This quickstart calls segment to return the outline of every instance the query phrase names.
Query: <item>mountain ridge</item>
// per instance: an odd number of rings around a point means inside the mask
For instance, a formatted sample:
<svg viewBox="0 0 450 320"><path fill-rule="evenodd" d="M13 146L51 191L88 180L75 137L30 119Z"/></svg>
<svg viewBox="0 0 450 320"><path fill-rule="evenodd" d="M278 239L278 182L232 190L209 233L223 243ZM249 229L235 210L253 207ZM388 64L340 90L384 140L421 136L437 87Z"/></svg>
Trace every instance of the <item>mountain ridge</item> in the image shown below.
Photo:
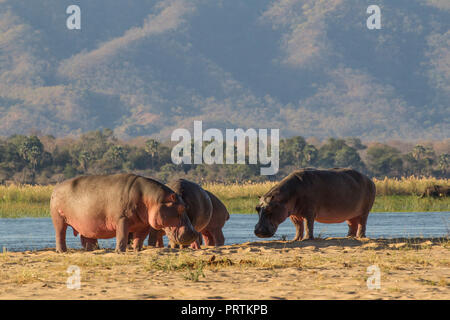
<svg viewBox="0 0 450 320"><path fill-rule="evenodd" d="M449 98L450 93L450 9L445 1L377 1L382 13L382 30L368 30L365 25L367 17L366 8L374 1L338 0L324 1L301 0L285 1L211 2L200 0L129 1L125 4L105 1L78 1L82 14L82 30L65 29L66 9L72 1L43 0L30 6L25 0L5 0L0 3L0 135L25 134L31 129L58 136L73 135L100 128L112 128L118 137L127 139L139 136L151 136L166 140L177 127L192 128L194 120L203 120L204 127L227 128L279 128L282 136L314 136L318 138L356 136L366 139L444 139L450 136Z"/></svg>

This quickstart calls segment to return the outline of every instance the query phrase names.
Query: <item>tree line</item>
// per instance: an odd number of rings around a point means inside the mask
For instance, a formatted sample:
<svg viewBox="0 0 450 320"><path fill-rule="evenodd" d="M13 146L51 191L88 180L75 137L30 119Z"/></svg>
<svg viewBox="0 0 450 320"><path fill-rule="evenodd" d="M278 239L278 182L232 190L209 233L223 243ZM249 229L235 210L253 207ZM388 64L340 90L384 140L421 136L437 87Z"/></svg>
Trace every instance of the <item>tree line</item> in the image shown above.
<svg viewBox="0 0 450 320"><path fill-rule="evenodd" d="M109 128L85 133L75 139L57 139L52 136L14 135L0 140L0 184L51 184L83 174L108 174L122 172L132 172L153 177L165 182L174 177L182 177L199 182L232 182L274 180L282 178L297 168L312 167L321 168L348 167L356 169L372 177L431 176L442 178L448 178L450 174L450 153L437 154L432 147L418 144L407 153L385 144L375 143L368 147L357 138L340 139L330 138L319 146L308 143L303 137L297 136L280 140L280 170L276 176L260 176L259 165L228 165L224 164L174 165L171 160L171 143L150 139L138 144L119 141Z"/></svg>

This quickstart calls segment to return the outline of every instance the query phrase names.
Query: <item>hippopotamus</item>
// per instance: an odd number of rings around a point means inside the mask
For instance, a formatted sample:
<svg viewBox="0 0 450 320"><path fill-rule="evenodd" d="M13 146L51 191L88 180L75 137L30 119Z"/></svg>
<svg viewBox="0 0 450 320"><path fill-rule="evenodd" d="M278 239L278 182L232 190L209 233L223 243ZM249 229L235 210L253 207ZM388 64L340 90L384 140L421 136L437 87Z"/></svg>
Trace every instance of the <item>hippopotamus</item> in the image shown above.
<svg viewBox="0 0 450 320"><path fill-rule="evenodd" d="M193 227L187 215L184 201L170 188L155 180L132 174L116 174L114 175L103 175L83 176L64 181L55 187L51 197L50 210L56 236L56 252L63 252L67 250L65 238L67 226L72 226L74 233L79 233L82 241L83 246L91 248L96 245L98 239L116 237L116 252L126 252L129 232L139 233L151 227L157 230L163 229L170 239L175 243L184 245L192 243L199 235ZM134 239L133 247L138 250L138 243Z"/></svg>
<svg viewBox="0 0 450 320"><path fill-rule="evenodd" d="M195 183L184 179L179 179L169 183L168 186L177 193L177 195L181 197L186 204L186 212L192 224L196 231L201 232L209 224L213 210L212 203L209 196L204 189ZM162 237L165 233L164 230L156 230L153 228L149 228L149 239L148 241L149 245L154 246L163 247L163 242ZM193 247L198 247L198 241L193 242ZM170 246L175 246L172 240ZM143 240L141 237L140 241L144 241L145 236Z"/></svg>
<svg viewBox="0 0 450 320"><path fill-rule="evenodd" d="M222 230L225 223L229 218L229 214L225 206L215 195L196 184L183 179L181 179L169 184L170 187L182 197L184 201L188 204L187 213L195 229L200 232L206 245L209 246L220 246L224 244L225 240ZM148 244L152 246L162 247L164 246L162 237L165 231L158 231L150 229L149 235ZM208 223L205 225L207 215L205 211L208 201L212 206L211 216ZM190 245L193 249L199 249L203 239L199 238ZM200 202L204 202L203 206Z"/></svg>
<svg viewBox="0 0 450 320"><path fill-rule="evenodd" d="M260 198L259 204L256 208L259 218L254 231L255 235L262 238L271 237L275 234L278 225L290 217L296 228L295 241L302 240L314 239L313 231L314 221L325 223L339 223L347 221L349 227L347 236L361 238L365 237L366 223L375 198L376 191L375 184L366 176L352 169L338 168L323 170L306 168L301 170L295 171L286 177Z"/></svg>
<svg viewBox="0 0 450 320"><path fill-rule="evenodd" d="M433 185L427 187L420 197L420 198L429 197L437 198L450 196L450 187L438 185Z"/></svg>
<svg viewBox="0 0 450 320"><path fill-rule="evenodd" d="M225 239L222 229L225 224L229 219L230 215L224 204L213 194L209 191L205 190L209 196L212 202L213 210L211 219L206 228L201 231L202 236L206 246L220 246L224 245Z"/></svg>

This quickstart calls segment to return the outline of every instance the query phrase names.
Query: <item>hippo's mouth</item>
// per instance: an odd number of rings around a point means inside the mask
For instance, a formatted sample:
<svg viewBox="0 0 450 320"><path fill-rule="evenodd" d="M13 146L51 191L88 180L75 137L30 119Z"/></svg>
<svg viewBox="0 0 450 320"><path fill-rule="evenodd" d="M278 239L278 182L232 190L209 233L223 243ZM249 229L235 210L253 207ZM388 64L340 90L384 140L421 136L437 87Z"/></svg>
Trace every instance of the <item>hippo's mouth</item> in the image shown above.
<svg viewBox="0 0 450 320"><path fill-rule="evenodd" d="M274 236L278 227L273 224L257 224L254 231L255 235L260 238L269 238Z"/></svg>
<svg viewBox="0 0 450 320"><path fill-rule="evenodd" d="M198 231L193 230L192 232L188 232L188 234L184 234L187 232L180 234L180 228L166 228L165 232L169 239L171 241L179 245L188 245L192 243L199 235Z"/></svg>

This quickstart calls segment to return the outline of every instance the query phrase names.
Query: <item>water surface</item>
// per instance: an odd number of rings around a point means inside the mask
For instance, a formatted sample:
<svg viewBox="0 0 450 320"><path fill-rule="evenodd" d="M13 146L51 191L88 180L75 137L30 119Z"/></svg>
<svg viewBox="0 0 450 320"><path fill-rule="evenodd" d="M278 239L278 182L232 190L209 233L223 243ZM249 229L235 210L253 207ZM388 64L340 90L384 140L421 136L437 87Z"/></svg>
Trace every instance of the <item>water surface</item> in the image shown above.
<svg viewBox="0 0 450 320"><path fill-rule="evenodd" d="M429 212L391 213L370 213L366 233L369 238L432 237L447 236L450 232L450 212ZM53 226L50 218L21 218L17 219L0 219L0 251L4 247L11 251L17 251L34 250L48 248L55 248L55 239ZM258 218L256 214L232 214L223 230L226 240L225 244L234 244L261 240L254 235L253 230ZM316 237L345 237L348 230L346 223L334 224L324 224L316 222L314 233ZM274 237L263 240L271 240L284 238L291 239L295 236L295 228L289 219L280 225ZM81 248L79 237L74 237L71 228L67 230L67 247L72 248ZM102 239L98 241L102 248L115 248L115 239Z"/></svg>

